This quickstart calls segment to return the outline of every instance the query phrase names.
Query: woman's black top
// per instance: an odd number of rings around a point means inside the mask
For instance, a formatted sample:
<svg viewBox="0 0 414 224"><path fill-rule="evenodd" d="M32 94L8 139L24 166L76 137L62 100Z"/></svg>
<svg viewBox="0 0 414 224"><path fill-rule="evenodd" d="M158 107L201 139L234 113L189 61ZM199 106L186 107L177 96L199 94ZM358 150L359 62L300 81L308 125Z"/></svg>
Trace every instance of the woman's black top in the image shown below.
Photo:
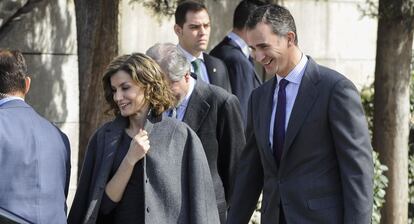
<svg viewBox="0 0 414 224"><path fill-rule="evenodd" d="M144 206L145 202L143 184L143 159L139 160L135 166L130 179L125 189L124 193L120 202L116 203L110 200L105 192L102 200L100 212L104 214L107 218L113 221L109 223L119 224L140 223L145 223L145 210ZM124 130L122 138L115 156L114 161L112 168L110 178L109 176L108 181L113 177L127 153L132 139Z"/></svg>

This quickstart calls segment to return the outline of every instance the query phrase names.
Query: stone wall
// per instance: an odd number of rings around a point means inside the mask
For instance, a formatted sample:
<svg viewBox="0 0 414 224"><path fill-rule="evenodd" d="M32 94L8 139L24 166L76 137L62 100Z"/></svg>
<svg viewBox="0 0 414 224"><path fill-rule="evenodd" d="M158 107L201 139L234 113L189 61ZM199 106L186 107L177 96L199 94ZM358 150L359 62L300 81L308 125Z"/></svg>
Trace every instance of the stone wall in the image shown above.
<svg viewBox="0 0 414 224"><path fill-rule="evenodd" d="M33 106L36 111L54 123L68 135L72 150L72 172L68 204L71 204L74 191L76 187L77 160L79 124L79 101L76 26L74 6L73 0L30 0L18 1L2 0L0 6L9 10L1 10L0 29L0 48L18 49L24 53L28 67L28 71L32 78L31 88L27 96L26 101Z"/></svg>

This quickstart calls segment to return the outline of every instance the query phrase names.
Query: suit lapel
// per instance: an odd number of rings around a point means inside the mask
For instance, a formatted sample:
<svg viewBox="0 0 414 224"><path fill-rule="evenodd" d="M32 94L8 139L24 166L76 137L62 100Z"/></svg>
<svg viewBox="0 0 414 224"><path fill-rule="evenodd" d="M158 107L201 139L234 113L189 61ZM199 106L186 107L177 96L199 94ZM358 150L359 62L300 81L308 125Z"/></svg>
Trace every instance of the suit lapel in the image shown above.
<svg viewBox="0 0 414 224"><path fill-rule="evenodd" d="M316 63L309 57L309 60L303 76L295 102L290 116L285 139L284 148L281 161L281 167L283 164L284 158L288 151L295 138L307 116L316 100L318 96L318 90L315 86L320 79L319 71Z"/></svg>
<svg viewBox="0 0 414 224"><path fill-rule="evenodd" d="M270 128L271 119L273 107L273 99L274 91L277 81L276 77L275 76L269 81L263 85L264 90L263 91L263 96L261 93L258 97L262 98L263 97L265 103L259 104L261 105L258 112L259 113L261 114L260 119L261 119L260 123L265 125L260 129L258 130L263 132L260 133L265 137L261 139L265 142L261 142L265 147L264 153L268 155L265 157L271 165L272 166L271 170L278 170L277 165L273 155L273 151L269 142Z"/></svg>
<svg viewBox="0 0 414 224"><path fill-rule="evenodd" d="M220 80L217 79L218 75L215 73L217 73L217 69L213 62L210 60L210 56L208 54L204 53L203 54L204 62L205 64L209 79L210 83L220 83Z"/></svg>
<svg viewBox="0 0 414 224"><path fill-rule="evenodd" d="M207 116L209 109L210 111L210 106L206 101L204 96L203 91L209 91L207 90L203 90L207 87L205 83L204 82L203 84L201 80L197 80L193 92L190 97L189 102L188 102L185 114L183 118L183 122L187 124L192 128L194 132L197 132L200 127Z"/></svg>

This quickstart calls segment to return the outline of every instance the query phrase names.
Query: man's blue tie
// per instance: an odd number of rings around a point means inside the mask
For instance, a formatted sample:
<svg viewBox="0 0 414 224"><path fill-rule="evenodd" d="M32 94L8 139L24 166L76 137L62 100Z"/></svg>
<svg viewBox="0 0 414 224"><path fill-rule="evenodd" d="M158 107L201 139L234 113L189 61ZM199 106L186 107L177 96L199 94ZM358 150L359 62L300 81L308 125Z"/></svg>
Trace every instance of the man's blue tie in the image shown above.
<svg viewBox="0 0 414 224"><path fill-rule="evenodd" d="M276 114L274 123L273 138L273 154L278 165L280 164L281 156L282 156L283 148L285 137L285 131L286 109L286 92L285 88L289 83L290 82L285 79L281 79L279 82L278 99L277 98Z"/></svg>

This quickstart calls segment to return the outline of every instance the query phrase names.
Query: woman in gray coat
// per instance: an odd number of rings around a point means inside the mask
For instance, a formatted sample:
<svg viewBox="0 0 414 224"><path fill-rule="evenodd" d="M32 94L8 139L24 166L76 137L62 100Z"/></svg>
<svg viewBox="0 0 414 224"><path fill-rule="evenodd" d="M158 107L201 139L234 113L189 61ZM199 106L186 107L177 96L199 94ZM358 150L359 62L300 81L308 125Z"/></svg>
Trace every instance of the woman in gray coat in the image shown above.
<svg viewBox="0 0 414 224"><path fill-rule="evenodd" d="M90 140L84 162L76 193L68 219L69 224L90 223L145 223L149 224L172 223L181 223L202 224L219 223L213 185L206 158L200 141L196 135L188 126L174 119L162 116L162 112L174 104L174 100L164 79L161 70L153 60L142 54L137 53L130 55L125 55L114 59L106 69L103 79L105 98L116 116L114 120L105 124L97 130Z"/></svg>

